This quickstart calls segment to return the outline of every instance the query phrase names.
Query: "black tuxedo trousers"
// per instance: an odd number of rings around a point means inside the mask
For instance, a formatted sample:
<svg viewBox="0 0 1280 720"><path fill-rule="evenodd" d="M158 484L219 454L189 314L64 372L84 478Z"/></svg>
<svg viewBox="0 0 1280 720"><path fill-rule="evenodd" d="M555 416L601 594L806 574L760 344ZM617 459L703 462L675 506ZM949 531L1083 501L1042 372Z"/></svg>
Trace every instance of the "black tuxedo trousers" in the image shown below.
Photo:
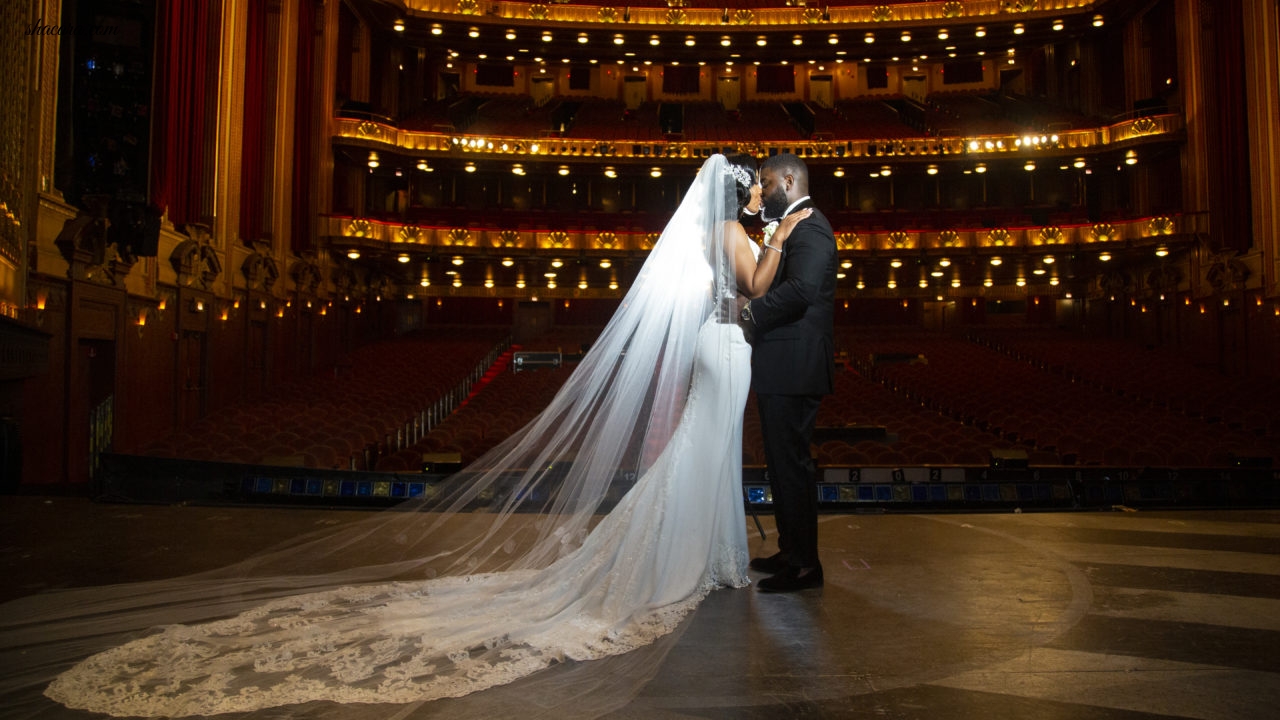
<svg viewBox="0 0 1280 720"><path fill-rule="evenodd" d="M791 566L809 569L818 565L816 467L810 452L810 444L822 396L757 394L757 399L778 537L779 550L786 555Z"/></svg>

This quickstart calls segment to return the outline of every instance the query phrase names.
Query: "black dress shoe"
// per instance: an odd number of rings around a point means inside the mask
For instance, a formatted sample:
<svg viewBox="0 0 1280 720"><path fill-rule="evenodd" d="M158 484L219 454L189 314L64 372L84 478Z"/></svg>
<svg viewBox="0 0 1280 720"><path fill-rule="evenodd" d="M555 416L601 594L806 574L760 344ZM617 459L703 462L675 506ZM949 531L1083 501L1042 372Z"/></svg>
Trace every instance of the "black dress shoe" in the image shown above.
<svg viewBox="0 0 1280 720"><path fill-rule="evenodd" d="M770 577L759 581L758 588L760 592L793 592L808 589L822 587L824 582L822 569L820 565L812 568L799 568L789 567Z"/></svg>
<svg viewBox="0 0 1280 720"><path fill-rule="evenodd" d="M768 557L763 557L751 558L749 565L749 569L772 575L784 571L788 566L787 556L780 552Z"/></svg>

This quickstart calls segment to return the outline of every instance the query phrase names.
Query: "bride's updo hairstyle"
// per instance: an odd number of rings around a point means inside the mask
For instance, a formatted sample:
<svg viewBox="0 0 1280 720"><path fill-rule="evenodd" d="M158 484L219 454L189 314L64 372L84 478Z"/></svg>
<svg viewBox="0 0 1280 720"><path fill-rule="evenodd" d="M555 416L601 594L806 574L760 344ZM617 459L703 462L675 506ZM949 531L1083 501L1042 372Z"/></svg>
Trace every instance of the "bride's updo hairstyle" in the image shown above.
<svg viewBox="0 0 1280 720"><path fill-rule="evenodd" d="M757 184L756 162L754 158L744 153L732 153L725 156L728 163L727 171L733 175L736 192L737 206L736 210L728 215L731 217L738 217L751 200L751 187Z"/></svg>

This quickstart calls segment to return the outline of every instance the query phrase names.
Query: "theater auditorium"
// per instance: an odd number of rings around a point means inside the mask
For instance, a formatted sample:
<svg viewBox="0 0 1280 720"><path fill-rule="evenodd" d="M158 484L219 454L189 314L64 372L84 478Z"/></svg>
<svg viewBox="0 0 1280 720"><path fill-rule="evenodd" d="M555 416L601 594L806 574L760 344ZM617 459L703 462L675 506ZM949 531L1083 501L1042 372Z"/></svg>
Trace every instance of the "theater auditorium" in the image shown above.
<svg viewBox="0 0 1280 720"><path fill-rule="evenodd" d="M811 446L825 587L782 596L735 588L711 593L625 682L583 689L582 715L607 718L1270 718L1280 703L1280 64L1280 8L1274 0L960 0L916 2L777 0L549 0L23 0L2 5L0 142L0 603L28 601L67 590L174 578L233 565L310 532L348 525L422 499L536 418L592 349L705 160L717 154L800 156L837 246L834 392L821 404ZM775 553L776 531L759 414L753 398L743 419L742 492L751 555ZM387 705L380 717L567 716L565 706L539 707L537 676L494 691L412 706ZM90 718L25 688L0 718ZM318 703L311 717L348 718L341 704ZM545 671L571 683L573 661ZM762 222L745 218L747 234L761 242Z"/></svg>

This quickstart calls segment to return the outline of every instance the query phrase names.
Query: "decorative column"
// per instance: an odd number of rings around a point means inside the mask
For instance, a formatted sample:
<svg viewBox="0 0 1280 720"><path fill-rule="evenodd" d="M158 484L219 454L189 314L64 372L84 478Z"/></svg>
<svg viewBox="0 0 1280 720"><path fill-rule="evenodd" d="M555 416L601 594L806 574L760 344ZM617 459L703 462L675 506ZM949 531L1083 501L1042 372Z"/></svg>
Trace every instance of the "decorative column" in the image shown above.
<svg viewBox="0 0 1280 720"><path fill-rule="evenodd" d="M213 245L229 254L240 244L239 229L242 141L243 126L246 120L256 122L257 118L245 119L244 111L246 47L248 7L246 3L227 0L222 3L216 83L216 101L213 134L211 139L213 172L209 189L215 221L212 225Z"/></svg>
<svg viewBox="0 0 1280 720"><path fill-rule="evenodd" d="M297 33L291 30L298 22L298 0L273 0L267 4L267 46L274 49L268 62L268 74L274 79L268 86L272 91L267 97L268 117L274 118L272 124L263 130L270 135L264 151L264 183L269 200L263 208L262 228L270 235L273 247L278 251L288 249L292 224L289 209L294 146L291 141L296 112L294 103L296 71Z"/></svg>
<svg viewBox="0 0 1280 720"><path fill-rule="evenodd" d="M1265 294L1273 298L1280 294L1280 181L1275 170L1280 166L1280 8L1274 0L1244 0L1243 11L1245 66L1246 109L1249 134L1252 220L1255 248L1261 251L1263 262L1263 286Z"/></svg>
<svg viewBox="0 0 1280 720"><path fill-rule="evenodd" d="M322 210L327 213L333 209L333 189L334 163L332 146L329 140L335 133L333 119L336 114L337 65L340 2L336 0L326 0L322 10L321 32L316 61L318 70L316 80L319 90L313 119L318 140L311 149L315 157L311 181L315 200L312 206L312 219L318 221L318 213ZM356 208L364 207L362 197ZM313 252L319 248L311 247Z"/></svg>
<svg viewBox="0 0 1280 720"><path fill-rule="evenodd" d="M32 133L40 126L31 121L39 116L40 83L45 76L41 67L41 55L51 53L56 64L57 35L50 38L39 32L32 3L7 4L0 11L0 18L13 35L0 49L0 60L7 76L0 88L0 101L6 109L0 120L0 307L6 316L17 316L19 308L26 305L25 277L27 264L28 235L35 224L37 166L35 162L38 137ZM56 10L51 19L43 24L59 22ZM38 34L24 35L35 26Z"/></svg>
<svg viewBox="0 0 1280 720"><path fill-rule="evenodd" d="M1201 0L1176 0L1176 30L1179 49L1178 57L1180 81L1183 92L1187 140L1184 147L1183 168L1183 193L1182 210L1187 213L1199 213L1209 210L1209 187L1211 183L1207 161L1209 139L1205 116L1205 85L1212 82L1212 78L1206 78L1200 57L1205 50L1200 29Z"/></svg>

